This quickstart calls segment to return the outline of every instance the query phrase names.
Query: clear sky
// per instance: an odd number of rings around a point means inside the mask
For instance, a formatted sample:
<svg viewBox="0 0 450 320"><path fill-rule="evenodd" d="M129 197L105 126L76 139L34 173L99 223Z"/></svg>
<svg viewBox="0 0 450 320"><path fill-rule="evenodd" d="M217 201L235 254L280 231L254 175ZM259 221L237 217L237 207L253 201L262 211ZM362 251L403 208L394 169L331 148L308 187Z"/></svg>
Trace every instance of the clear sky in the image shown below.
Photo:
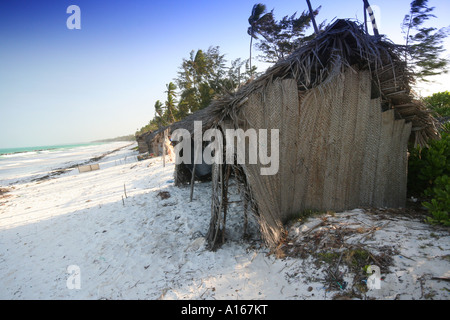
<svg viewBox="0 0 450 320"><path fill-rule="evenodd" d="M175 79L183 58L188 58L191 50L206 49L211 46L218 46L228 61L238 58L248 59L249 51L248 20L253 4L263 2L269 10L274 9L275 19L306 10L306 1L272 0L268 1L242 0L161 1L147 0L57 0L1 0L0 5L0 148L84 142L130 134L148 123L154 114L153 106L156 100L165 101L165 85ZM393 42L404 43L400 27L404 15L408 12L410 0L369 0L377 13L380 32L387 35ZM330 22L335 18L355 18L363 21L363 4L361 0L311 0L313 7L322 6L318 19ZM431 20L432 26L440 28L450 25L450 0L430 0L428 5L436 7L435 13L439 18ZM68 30L66 22L71 15L65 12L70 5L77 5L81 10L81 29ZM444 76L431 86L421 89L421 94L448 90L449 76ZM446 40L447 56L450 52L450 42ZM260 72L265 65L260 64Z"/></svg>

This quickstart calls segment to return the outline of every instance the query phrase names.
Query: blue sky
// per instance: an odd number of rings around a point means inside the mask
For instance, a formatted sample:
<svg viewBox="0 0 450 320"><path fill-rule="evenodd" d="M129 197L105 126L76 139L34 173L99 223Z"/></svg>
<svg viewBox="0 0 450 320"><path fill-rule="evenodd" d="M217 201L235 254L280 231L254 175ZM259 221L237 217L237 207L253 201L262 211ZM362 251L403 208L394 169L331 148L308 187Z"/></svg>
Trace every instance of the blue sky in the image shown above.
<svg viewBox="0 0 450 320"><path fill-rule="evenodd" d="M257 1L252 0L204 1L70 0L49 1L15 0L2 0L0 7L0 148L84 142L130 134L146 124L154 115L153 106L156 100L165 101L165 85L177 77L177 72L183 58L188 58L191 50L206 49L210 46L220 46L220 51L230 61L236 58L248 58L249 51L248 18L252 7ZM370 0L377 13L381 32L397 43L403 42L400 25L404 15L408 12L410 0ZM363 19L362 0L333 1L329 0L311 0L313 7L322 6L318 19L330 21L336 18L352 18ZM306 10L306 1L277 0L273 1L259 1L265 4L270 11L273 7L276 19ZM439 28L449 25L450 2L445 0L430 0L429 4L436 7L435 14L439 17L432 20L432 25ZM81 30L70 30L65 26L70 14L66 13L67 7L73 4L81 8ZM439 82L420 90L423 94L446 90L449 76L438 78ZM450 49L450 43L446 40L446 47ZM259 64L261 71L265 65Z"/></svg>

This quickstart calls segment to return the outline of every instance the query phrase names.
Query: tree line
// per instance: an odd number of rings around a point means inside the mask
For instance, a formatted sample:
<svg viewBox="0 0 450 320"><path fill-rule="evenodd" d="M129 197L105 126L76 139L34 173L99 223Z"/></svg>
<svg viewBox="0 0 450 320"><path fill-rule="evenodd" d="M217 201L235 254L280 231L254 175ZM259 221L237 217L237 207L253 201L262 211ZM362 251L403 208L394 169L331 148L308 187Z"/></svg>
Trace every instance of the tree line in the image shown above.
<svg viewBox="0 0 450 320"><path fill-rule="evenodd" d="M242 85L250 81L258 75L256 66L252 66L252 48L256 47L262 54L257 57L260 61L275 63L287 57L293 52L326 28L326 21L319 23L316 32L309 32L312 23L320 12L320 6L310 12L305 10L298 17L296 12L289 16L285 16L277 21L274 16L274 10L268 11L265 5L257 2L253 7L248 19L249 25L247 32L250 37L249 59L239 58L231 61L227 66L227 61L217 46L212 46L205 50L192 50L188 58L184 58L179 68L178 75L173 82L166 84L166 100L162 103L159 99L154 103L155 115L148 124L138 130L135 134L141 134L148 131L153 131L182 119L188 115L208 106L215 97L236 91ZM441 57L444 51L443 40L449 35L449 28L443 28L439 29L426 26L427 21L436 17L433 13L435 7L428 7L428 0L413 0L410 4L409 12L405 15L401 27L404 34L405 42L403 46L404 59L412 73L420 80L427 81L428 77L447 72L448 60Z"/></svg>
<svg viewBox="0 0 450 320"><path fill-rule="evenodd" d="M153 131L182 119L188 115L204 108L208 106L214 98L223 94L233 92L250 80L252 76L256 74L256 67L250 68L248 60L240 58L234 59L227 66L227 61L224 54L220 53L219 46L212 46L205 50L200 49L191 51L188 58L183 58L182 62L179 68L178 75L173 82L166 83L166 98L164 102L157 100L154 105L155 115L146 126L137 131L137 135L149 131Z"/></svg>

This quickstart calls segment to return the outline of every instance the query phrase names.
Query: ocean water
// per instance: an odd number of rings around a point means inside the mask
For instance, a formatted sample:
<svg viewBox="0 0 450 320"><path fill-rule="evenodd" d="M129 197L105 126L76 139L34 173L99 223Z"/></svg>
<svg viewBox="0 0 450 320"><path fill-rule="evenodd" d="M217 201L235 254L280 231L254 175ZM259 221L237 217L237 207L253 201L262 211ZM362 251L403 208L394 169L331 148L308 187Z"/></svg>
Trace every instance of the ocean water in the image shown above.
<svg viewBox="0 0 450 320"><path fill-rule="evenodd" d="M98 145L101 143L83 143L81 144L65 144L61 145L39 146L28 147L16 148L0 148L0 156L3 155L13 154L17 153L34 152L43 152L52 150L63 149L68 149L93 145Z"/></svg>
<svg viewBox="0 0 450 320"><path fill-rule="evenodd" d="M30 181L46 175L53 170L65 168L82 163L91 159L91 158L100 156L107 152L128 144L123 142L113 142L111 143L77 144L77 145L40 146L28 148L0 149L0 179L0 186L5 186L17 183Z"/></svg>

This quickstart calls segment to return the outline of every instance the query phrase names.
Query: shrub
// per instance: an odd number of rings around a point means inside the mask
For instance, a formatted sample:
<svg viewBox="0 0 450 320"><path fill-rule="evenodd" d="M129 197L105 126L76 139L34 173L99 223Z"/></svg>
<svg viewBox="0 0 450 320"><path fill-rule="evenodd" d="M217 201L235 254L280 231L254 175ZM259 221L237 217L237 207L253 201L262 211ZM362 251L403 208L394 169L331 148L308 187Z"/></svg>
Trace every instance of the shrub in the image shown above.
<svg viewBox="0 0 450 320"><path fill-rule="evenodd" d="M439 92L431 95L431 96L424 98L424 102L428 103L428 107L437 113L437 116L446 117L450 116L450 92L446 91L442 92Z"/></svg>
<svg viewBox="0 0 450 320"><path fill-rule="evenodd" d="M446 175L435 178L434 187L425 190L425 195L431 198L430 202L423 202L422 204L428 209L432 216L426 219L427 222L434 224L443 224L450 227L450 220L449 216L450 206L450 177Z"/></svg>
<svg viewBox="0 0 450 320"><path fill-rule="evenodd" d="M449 131L450 127L448 123L441 133L441 139L430 141L428 148L423 148L417 147L411 149L408 165L408 191L413 194L421 194L427 189L433 186L435 179L440 176L446 175L450 176L450 136Z"/></svg>
<svg viewBox="0 0 450 320"><path fill-rule="evenodd" d="M409 194L426 197L428 201L423 202L422 205L428 209L431 215L426 222L435 223L440 223L446 225L450 224L448 215L450 208L450 132L449 134L450 125L447 124L441 134L441 140L430 141L428 148L413 148L411 151L408 166L408 190Z"/></svg>

